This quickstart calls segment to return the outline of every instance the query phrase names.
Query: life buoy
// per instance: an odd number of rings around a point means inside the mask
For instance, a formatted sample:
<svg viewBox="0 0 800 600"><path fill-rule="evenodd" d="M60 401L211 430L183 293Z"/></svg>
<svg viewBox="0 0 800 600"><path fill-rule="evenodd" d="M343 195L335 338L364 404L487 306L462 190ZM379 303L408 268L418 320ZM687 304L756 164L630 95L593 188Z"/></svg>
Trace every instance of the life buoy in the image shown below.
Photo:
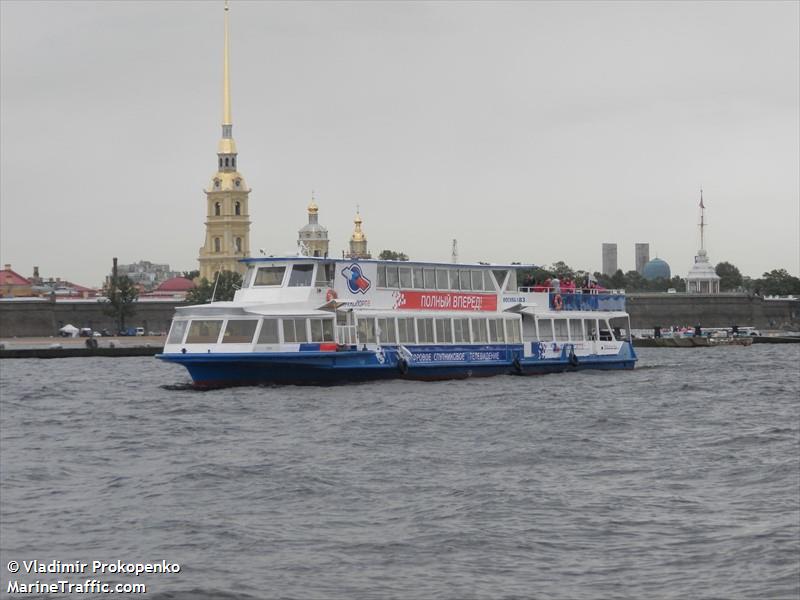
<svg viewBox="0 0 800 600"><path fill-rule="evenodd" d="M555 310L559 311L563 309L563 300L561 295L560 294L556 294L553 299L553 303L554 307Z"/></svg>
<svg viewBox="0 0 800 600"><path fill-rule="evenodd" d="M326 294L326 301L330 302L330 301L335 299L337 298L337 294L334 289L328 288Z"/></svg>
<svg viewBox="0 0 800 600"><path fill-rule="evenodd" d="M401 358L398 361L397 366L399 371L402 375L406 375L408 373L408 369L409 369L408 363L405 359Z"/></svg>

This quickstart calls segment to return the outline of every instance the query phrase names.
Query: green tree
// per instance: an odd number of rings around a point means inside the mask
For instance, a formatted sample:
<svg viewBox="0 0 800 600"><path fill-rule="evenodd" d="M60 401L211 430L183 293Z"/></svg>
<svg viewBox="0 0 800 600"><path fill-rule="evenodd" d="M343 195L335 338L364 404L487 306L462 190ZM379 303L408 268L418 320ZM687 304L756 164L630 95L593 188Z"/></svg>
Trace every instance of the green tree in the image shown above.
<svg viewBox="0 0 800 600"><path fill-rule="evenodd" d="M574 270L570 267L563 261L557 261L550 267L549 271L555 275L560 281L564 281L566 279L575 279L575 274Z"/></svg>
<svg viewBox="0 0 800 600"><path fill-rule="evenodd" d="M720 278L720 291L730 291L742 287L743 279L741 273L736 266L728 262L721 262L716 265L715 272Z"/></svg>
<svg viewBox="0 0 800 600"><path fill-rule="evenodd" d="M625 282L624 289L627 291L644 291L649 290L648 281L642 277L643 276L633 269L625 274Z"/></svg>
<svg viewBox="0 0 800 600"><path fill-rule="evenodd" d="M621 269L618 269L614 274L609 280L609 287L615 289L621 289L625 287L626 281L625 276Z"/></svg>
<svg viewBox="0 0 800 600"><path fill-rule="evenodd" d="M791 275L784 269L773 269L772 271L765 272L762 278L757 282L756 287L759 288L761 293L765 295L779 295L800 294L800 279Z"/></svg>
<svg viewBox="0 0 800 600"><path fill-rule="evenodd" d="M129 277L124 275L115 277L112 275L107 285L104 289L105 302L104 313L114 318L117 324L118 331L125 330L125 319L135 314L135 303L138 297L138 290Z"/></svg>
<svg viewBox="0 0 800 600"><path fill-rule="evenodd" d="M672 288L679 292L686 292L686 280L676 275L669 280L668 288Z"/></svg>
<svg viewBox="0 0 800 600"><path fill-rule="evenodd" d="M382 260L409 261L409 256L402 252L398 252L390 250L383 250L378 257L381 261Z"/></svg>
<svg viewBox="0 0 800 600"><path fill-rule="evenodd" d="M198 278L200 274L200 270L192 270L190 271L186 271L182 272L182 277L193 281L194 279Z"/></svg>
<svg viewBox="0 0 800 600"><path fill-rule="evenodd" d="M242 276L236 272L228 271L221 271L214 282L209 282L206 278L202 278L197 286L188 292L186 298L189 303L194 304L202 304L212 302L212 295L214 301L228 301L233 299L236 290L241 288L242 280ZM214 290L216 282L216 292Z"/></svg>

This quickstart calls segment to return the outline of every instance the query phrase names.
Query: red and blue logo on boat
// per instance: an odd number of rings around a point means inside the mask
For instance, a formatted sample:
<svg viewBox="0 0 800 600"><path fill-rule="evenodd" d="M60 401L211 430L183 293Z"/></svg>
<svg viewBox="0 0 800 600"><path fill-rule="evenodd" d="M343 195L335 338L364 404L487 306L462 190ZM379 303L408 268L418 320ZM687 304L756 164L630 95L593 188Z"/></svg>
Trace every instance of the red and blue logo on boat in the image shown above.
<svg viewBox="0 0 800 600"><path fill-rule="evenodd" d="M342 269L342 276L346 279L348 288L351 293L360 293L365 294L371 287L371 282L363 273L360 265L354 263L349 266Z"/></svg>

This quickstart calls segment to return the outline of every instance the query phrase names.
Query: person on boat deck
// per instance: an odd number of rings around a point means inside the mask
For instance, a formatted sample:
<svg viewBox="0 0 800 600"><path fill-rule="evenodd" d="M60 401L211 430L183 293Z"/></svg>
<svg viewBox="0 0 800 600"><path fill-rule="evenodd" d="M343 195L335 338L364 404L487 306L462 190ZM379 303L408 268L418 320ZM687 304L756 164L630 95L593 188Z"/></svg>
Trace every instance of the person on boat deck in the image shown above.
<svg viewBox="0 0 800 600"><path fill-rule="evenodd" d="M554 277L550 282L550 285L554 294L561 294L561 286L560 281L559 279Z"/></svg>

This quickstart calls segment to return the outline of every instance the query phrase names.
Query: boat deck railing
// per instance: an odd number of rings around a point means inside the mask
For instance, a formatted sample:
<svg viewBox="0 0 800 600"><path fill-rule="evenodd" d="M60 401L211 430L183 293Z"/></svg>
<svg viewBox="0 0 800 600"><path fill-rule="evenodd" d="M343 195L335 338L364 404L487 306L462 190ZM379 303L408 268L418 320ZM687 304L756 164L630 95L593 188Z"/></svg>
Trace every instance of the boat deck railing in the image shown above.
<svg viewBox="0 0 800 600"><path fill-rule="evenodd" d="M616 289L610 290L586 289L556 288L541 286L518 288L523 292L535 292L548 293L548 308L553 310L596 311L625 311L625 291Z"/></svg>
<svg viewBox="0 0 800 600"><path fill-rule="evenodd" d="M624 289L609 289L583 288L561 287L557 288L541 285L518 287L518 291L525 293L549 293L554 294L558 293L563 294L605 295L623 295L626 293Z"/></svg>

